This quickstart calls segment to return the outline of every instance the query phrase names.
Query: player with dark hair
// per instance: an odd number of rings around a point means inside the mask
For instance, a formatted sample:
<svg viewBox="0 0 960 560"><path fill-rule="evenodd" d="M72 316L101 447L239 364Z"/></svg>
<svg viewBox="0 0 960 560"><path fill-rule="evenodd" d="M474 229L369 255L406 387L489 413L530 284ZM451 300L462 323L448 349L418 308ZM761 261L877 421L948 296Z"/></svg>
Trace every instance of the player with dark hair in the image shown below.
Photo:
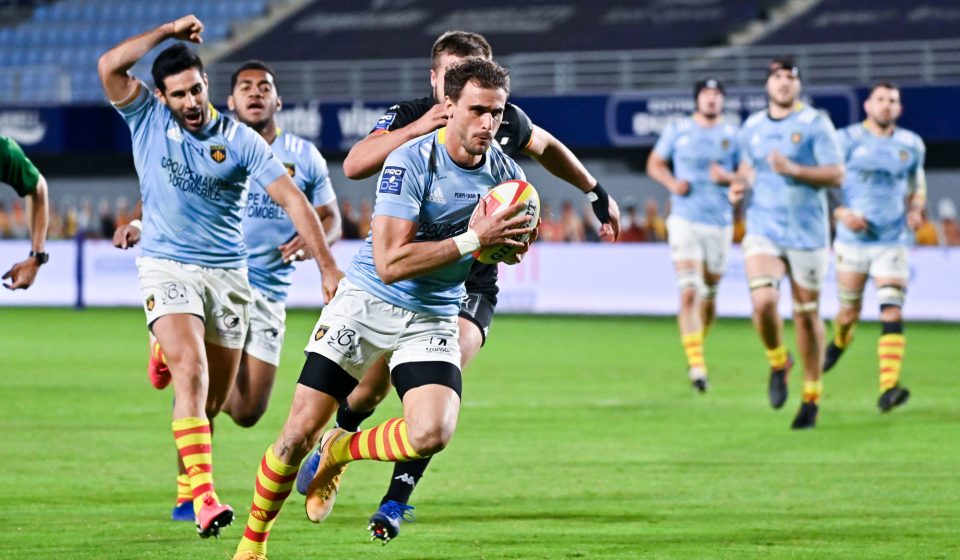
<svg viewBox="0 0 960 560"><path fill-rule="evenodd" d="M27 198L30 217L29 225L31 242L31 250L27 259L13 264L11 268L3 274L4 287L11 290L26 289L33 284L40 267L48 261L49 255L44 251L49 217L49 198L46 180L14 140L0 135L0 182L12 186L19 196Z"/></svg>
<svg viewBox="0 0 960 560"><path fill-rule="evenodd" d="M234 383L246 335L251 297L246 268L247 253L241 229L242 212L249 182L263 188L285 210L315 256L323 274L324 299L332 298L341 275L329 251L317 214L262 138L246 126L218 113L209 103L207 80L201 60L181 43L160 52L151 70L157 87L154 92L127 71L148 52L168 37L200 43L203 24L193 16L186 16L119 43L99 58L98 71L105 93L132 131L134 160L140 180L143 205L142 257L137 262L148 327L163 347L174 385L173 431L178 452L188 475L198 532L201 537L215 536L234 519L233 509L219 501L213 482L210 420L222 407Z"/></svg>
<svg viewBox="0 0 960 560"><path fill-rule="evenodd" d="M298 468L339 406L377 359L386 358L403 407L403 418L392 418L369 430L354 432L335 427L322 435L319 467L308 490L306 510L311 521L322 522L332 510L343 469L354 460L407 461L433 455L446 447L456 427L462 386L456 317L475 250L502 244L525 247L511 237L534 232L534 228L522 226L529 217L516 215L526 204L514 204L499 214L474 213L477 201L499 182L525 178L521 169L493 143L505 109L509 86L507 71L492 62L473 58L455 71L446 99L448 126L404 144L389 155L379 179L371 234L353 260L335 298L325 307L306 347L307 358L294 395L291 411L279 437L266 451L258 469L253 506L234 560L264 560L269 531L296 479Z"/></svg>
<svg viewBox="0 0 960 560"><path fill-rule="evenodd" d="M926 198L926 183L924 170L925 146L918 134L895 125L902 112L900 89L890 82L875 84L864 103L865 121L840 129L839 136L848 172L841 188L842 203L833 211L837 222L837 234L834 244L840 310L834 323L834 337L826 349L824 371L831 369L851 342L861 311L863 290L869 277L874 281L880 306L881 332L878 343L880 382L879 408L883 413L905 403L911 394L899 381L905 346L902 311L909 277L908 254L911 232L922 224Z"/></svg>
<svg viewBox="0 0 960 560"><path fill-rule="evenodd" d="M793 362L783 341L782 322L778 309L780 280L789 274L798 349L804 364L804 381L801 406L792 424L793 429L815 428L822 391L823 322L819 314L819 295L828 260L829 228L826 189L839 186L844 176L843 160L835 130L828 115L800 102L800 70L790 58L776 58L769 64L766 87L769 100L767 110L754 113L745 121L740 134L740 164L737 178L728 189L731 202L738 203L750 188L746 204L747 234L742 244L753 309L753 321L762 341L771 369L767 388L771 406L778 409L786 402L788 375Z"/></svg>
<svg viewBox="0 0 960 560"><path fill-rule="evenodd" d="M492 59L492 51L488 42L479 34L461 31L449 31L442 34L433 44L430 77L433 95L399 103L389 108L366 137L352 147L343 164L346 175L355 180L380 172L388 153L410 140L445 126L448 118L444 102L445 74L450 67L469 58ZM603 239L614 242L620 234L618 206L570 150L548 132L534 125L519 107L507 101L501 125L496 133L496 143L503 152L515 158L522 153L532 156L547 170L584 192L601 224L600 234ZM496 266L475 262L466 281L466 293L459 312L459 342L461 353L461 368L465 369L485 343L493 318L498 294ZM429 459L425 459L396 464L388 489L377 512L372 515L370 529L376 538L386 541L398 535L401 521L412 507L408 505L409 498L428 465ZM384 362L380 362L342 404L337 416L337 426L355 431L388 393L391 382ZM305 492L319 459L319 451L309 457L297 483L297 490Z"/></svg>
<svg viewBox="0 0 960 560"><path fill-rule="evenodd" d="M722 83L714 78L698 81L694 88L695 113L688 118L671 121L664 130L647 159L647 174L671 192L671 212L667 220L668 238L680 293L680 306L678 317L682 345L688 361L688 377L695 390L705 392L708 387L707 367L703 349L704 339L716 315L715 297L724 271L733 235L733 213L726 191L738 164L737 125L723 122L725 91Z"/></svg>

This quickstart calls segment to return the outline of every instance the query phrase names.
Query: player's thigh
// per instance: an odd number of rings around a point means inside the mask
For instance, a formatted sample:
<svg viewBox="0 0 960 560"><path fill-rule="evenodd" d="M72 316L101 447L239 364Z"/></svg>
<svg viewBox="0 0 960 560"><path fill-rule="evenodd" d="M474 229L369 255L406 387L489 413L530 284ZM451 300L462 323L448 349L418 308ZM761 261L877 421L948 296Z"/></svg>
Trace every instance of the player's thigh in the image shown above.
<svg viewBox="0 0 960 560"><path fill-rule="evenodd" d="M873 249L873 258L870 264L869 275L875 279L876 286L895 285L905 288L909 275L909 260L908 251L905 246L882 246Z"/></svg>
<svg viewBox="0 0 960 560"><path fill-rule="evenodd" d="M234 385L238 391L238 395L248 407L265 410L276 378L277 364L265 361L244 352L241 358L241 364Z"/></svg>
<svg viewBox="0 0 960 560"><path fill-rule="evenodd" d="M775 308L779 297L779 289L780 283L787 270L786 264L779 251L773 244L764 238L749 235L745 238L743 246L745 255L745 270L751 295L751 300L755 309L764 309Z"/></svg>
<svg viewBox="0 0 960 560"><path fill-rule="evenodd" d="M459 313L461 329L460 334L461 352L465 354L462 358L463 368L470 362L479 350L485 343L491 329L497 301L495 288L487 290L468 291L460 303ZM480 338L478 342L476 338L478 334Z"/></svg>
<svg viewBox="0 0 960 560"><path fill-rule="evenodd" d="M209 385L207 401L207 408L208 414L216 414L224 404L236 378L242 353L241 348L228 348L205 341L205 351L207 356L209 376Z"/></svg>
<svg viewBox="0 0 960 560"><path fill-rule="evenodd" d="M350 407L356 410L371 410L380 404L389 393L391 386L390 373L385 354L375 361L366 371L358 384L350 394L348 401Z"/></svg>
<svg viewBox="0 0 960 560"><path fill-rule="evenodd" d="M160 345L166 362L171 366L171 372L175 377L188 373L200 374L206 372L208 363L206 357L203 338L204 334L204 325L201 318L192 314L178 313L159 316L150 326L153 334Z"/></svg>
<svg viewBox="0 0 960 560"><path fill-rule="evenodd" d="M173 261L148 257L137 258L138 278L148 328L158 339L165 354L173 360L187 350L198 352L202 350L203 323L205 315L203 297L203 283L198 267L187 265ZM198 323L200 327L200 341L195 340Z"/></svg>
<svg viewBox="0 0 960 560"><path fill-rule="evenodd" d="M250 319L251 290L248 282L246 268L230 269L222 269L202 268L200 273L204 284L204 305L206 321L205 340L209 343L227 348L241 350L244 346Z"/></svg>
<svg viewBox="0 0 960 560"><path fill-rule="evenodd" d="M693 268L699 270L700 264L705 261L704 247L700 240L694 222L672 215L667 220L668 242L674 267L679 279L681 273L691 270L690 263L694 263Z"/></svg>
<svg viewBox="0 0 960 560"><path fill-rule="evenodd" d="M393 384L403 401L408 391L428 385L437 385L455 393L458 399L462 391L462 379L460 367L460 353L458 335L458 317L445 317L423 314L416 314L415 318L402 332L396 348L390 356L389 363Z"/></svg>
<svg viewBox="0 0 960 560"><path fill-rule="evenodd" d="M787 249L786 254L794 301L815 301L819 299L819 294L827 271L829 259L829 251L825 248L807 250Z"/></svg>
<svg viewBox="0 0 960 560"><path fill-rule="evenodd" d="M252 302L249 307L249 324L243 349L245 354L265 363L272 365L275 369L279 364L285 333L285 305L281 302L272 300L255 287L251 287Z"/></svg>

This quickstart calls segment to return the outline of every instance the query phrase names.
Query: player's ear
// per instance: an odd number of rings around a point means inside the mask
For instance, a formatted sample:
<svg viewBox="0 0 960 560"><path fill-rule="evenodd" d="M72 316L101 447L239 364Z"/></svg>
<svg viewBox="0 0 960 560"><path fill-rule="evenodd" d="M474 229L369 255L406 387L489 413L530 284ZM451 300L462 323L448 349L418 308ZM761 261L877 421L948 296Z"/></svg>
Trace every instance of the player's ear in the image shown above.
<svg viewBox="0 0 960 560"><path fill-rule="evenodd" d="M430 74L430 79L431 87L435 92L436 88L437 80L437 76L436 71L432 68L431 67Z"/></svg>
<svg viewBox="0 0 960 560"><path fill-rule="evenodd" d="M453 110L456 103L448 96L444 96L445 112L448 119L452 118L453 114Z"/></svg>
<svg viewBox="0 0 960 560"><path fill-rule="evenodd" d="M155 88L154 94L157 98L162 104L167 105L167 102L165 96L162 91L158 88Z"/></svg>
<svg viewBox="0 0 960 560"><path fill-rule="evenodd" d="M236 107L234 99L232 95L229 95L227 99L227 106L229 111L234 112L236 111Z"/></svg>
<svg viewBox="0 0 960 560"><path fill-rule="evenodd" d="M202 77L205 88L208 88L209 86L208 77L207 73L203 72Z"/></svg>
<svg viewBox="0 0 960 560"><path fill-rule="evenodd" d="M282 99L278 94L277 98L277 102L276 111L278 111L279 112L282 108L283 104L282 103Z"/></svg>

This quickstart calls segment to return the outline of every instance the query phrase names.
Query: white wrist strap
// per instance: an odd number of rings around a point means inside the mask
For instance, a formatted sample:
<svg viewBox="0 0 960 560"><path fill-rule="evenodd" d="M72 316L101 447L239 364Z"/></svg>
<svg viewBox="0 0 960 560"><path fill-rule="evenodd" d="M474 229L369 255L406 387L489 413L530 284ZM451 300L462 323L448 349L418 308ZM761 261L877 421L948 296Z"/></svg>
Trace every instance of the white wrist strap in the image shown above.
<svg viewBox="0 0 960 560"><path fill-rule="evenodd" d="M465 232L452 238L455 243L460 254L462 256L472 253L480 249L481 245L477 234L473 229L469 229Z"/></svg>
<svg viewBox="0 0 960 560"><path fill-rule="evenodd" d="M133 219L135 220L130 221L128 225L137 229L142 232L142 221L138 219Z"/></svg>

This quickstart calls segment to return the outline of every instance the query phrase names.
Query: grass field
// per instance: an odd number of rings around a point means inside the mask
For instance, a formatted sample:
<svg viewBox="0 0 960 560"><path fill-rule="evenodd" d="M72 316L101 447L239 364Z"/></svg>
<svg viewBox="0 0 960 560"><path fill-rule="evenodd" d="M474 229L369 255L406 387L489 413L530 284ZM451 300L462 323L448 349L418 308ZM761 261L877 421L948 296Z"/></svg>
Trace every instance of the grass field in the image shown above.
<svg viewBox="0 0 960 560"><path fill-rule="evenodd" d="M499 317L487 346L467 373L460 427L449 449L436 458L414 497L418 520L385 548L367 541L366 521L386 486L391 465L368 462L354 464L346 474L334 515L321 527L306 521L300 496L291 497L271 536L271 559L378 558L402 559L685 558L947 559L960 557L960 375L960 325L910 324L904 380L914 394L907 406L884 416L877 412L876 325L862 325L857 342L827 378L818 429L797 434L787 429L799 402L799 375L792 376L789 406L773 412L766 402L766 366L758 340L746 321L720 321L706 342L714 388L705 396L690 392L674 323L668 319ZM151 389L145 375L146 343L140 310L0 309L0 428L3 440L0 449L0 559L223 559L231 556L242 532L258 461L282 425L302 359L301 344L315 321L315 313L295 312L288 319L288 342L270 411L257 427L244 430L221 417L215 440L215 469L220 496L238 510L238 520L220 540L200 541L190 525L167 521L174 491L174 454L170 423L171 392ZM395 396L371 419L378 421L398 413Z"/></svg>

